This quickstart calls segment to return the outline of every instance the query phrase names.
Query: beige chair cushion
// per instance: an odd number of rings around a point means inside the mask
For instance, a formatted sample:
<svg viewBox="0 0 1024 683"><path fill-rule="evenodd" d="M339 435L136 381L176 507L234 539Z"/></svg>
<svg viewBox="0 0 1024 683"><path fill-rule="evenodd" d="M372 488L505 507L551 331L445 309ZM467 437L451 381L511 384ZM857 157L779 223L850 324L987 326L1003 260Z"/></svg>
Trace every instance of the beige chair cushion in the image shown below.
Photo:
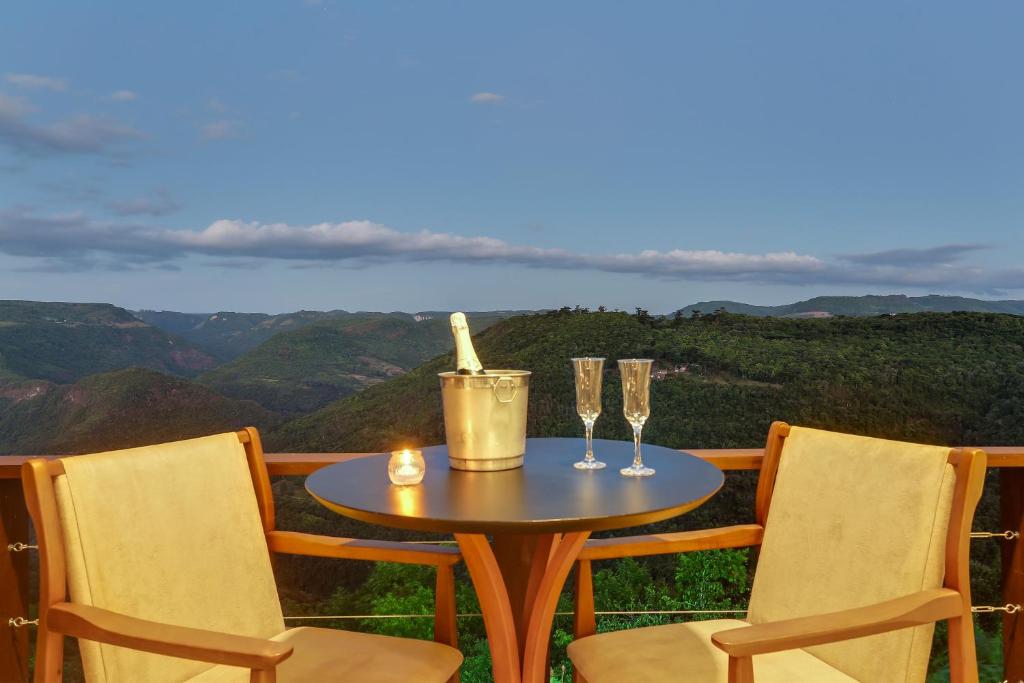
<svg viewBox="0 0 1024 683"><path fill-rule="evenodd" d="M144 619L242 635L269 638L285 631L281 610L244 449L234 433L161 445L63 459L66 474L55 479L56 495L65 539L71 600ZM86 677L90 681L182 681L210 668L210 664L168 657L80 640Z"/></svg>
<svg viewBox="0 0 1024 683"><path fill-rule="evenodd" d="M747 626L746 622L734 620L714 620L665 625L598 634L575 641L568 646L568 653L575 667L589 683L662 683L666 681L685 681L689 683L728 683L728 656L711 643L713 633ZM837 670L805 651L795 650L753 657L756 683L855 683L855 679Z"/></svg>
<svg viewBox="0 0 1024 683"><path fill-rule="evenodd" d="M385 683L442 683L457 671L462 661L462 654L452 647L428 641L318 628L294 628L276 636L274 640L294 644L294 654L277 668L277 683L336 682ZM237 667L218 666L190 679L188 683L249 683L249 671Z"/></svg>
<svg viewBox="0 0 1024 683"><path fill-rule="evenodd" d="M945 543L955 478L946 447L926 446L793 427L784 445L753 584L748 621L759 623L859 607L942 585ZM924 681L934 628L927 626L809 648L809 652L857 680L895 682Z"/></svg>

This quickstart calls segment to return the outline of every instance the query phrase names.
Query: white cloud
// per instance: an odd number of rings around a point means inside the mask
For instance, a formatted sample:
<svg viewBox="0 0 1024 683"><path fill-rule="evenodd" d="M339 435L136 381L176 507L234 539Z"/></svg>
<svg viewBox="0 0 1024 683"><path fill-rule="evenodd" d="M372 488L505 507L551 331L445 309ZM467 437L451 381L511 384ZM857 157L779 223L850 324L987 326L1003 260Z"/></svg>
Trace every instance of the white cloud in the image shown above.
<svg viewBox="0 0 1024 683"><path fill-rule="evenodd" d="M206 140L224 140L238 137L240 133L240 124L236 121L222 120L208 123L201 126L200 131L202 138Z"/></svg>
<svg viewBox="0 0 1024 683"><path fill-rule="evenodd" d="M46 76L29 74L8 73L3 77L6 82L17 87L33 90L48 90L56 92L60 92L66 90L68 82L64 79Z"/></svg>
<svg viewBox="0 0 1024 683"><path fill-rule="evenodd" d="M28 154L112 154L126 141L142 137L138 131L127 125L108 117L83 114L44 125L35 124L27 119L36 109L24 98L7 96L0 93L0 144L6 144L16 151Z"/></svg>
<svg viewBox="0 0 1024 683"><path fill-rule="evenodd" d="M512 264L561 269L583 269L684 277L692 275L712 276L810 272L822 269L825 265L816 257L791 253L749 254L699 250L647 251L631 254L595 255L527 245L515 245L493 237L460 235L433 231L403 232L366 220L298 226L281 223L263 223L221 219L200 230L167 229L135 224L93 220L80 213L40 216L23 209L0 212L0 251L15 254L81 255L82 250L130 255L149 261L167 260L190 253L227 258L255 258L301 261L451 261Z"/></svg>
<svg viewBox="0 0 1024 683"><path fill-rule="evenodd" d="M215 97L208 100L207 105L210 109L216 112L221 113L227 111L228 107L223 101Z"/></svg>
<svg viewBox="0 0 1024 683"><path fill-rule="evenodd" d="M470 102L476 104L498 104L505 101L505 96L499 94L488 92L479 92L472 95L469 99Z"/></svg>
<svg viewBox="0 0 1024 683"><path fill-rule="evenodd" d="M871 265L788 251L762 253L677 249L602 254L514 244L489 236L468 236L432 231L404 232L367 220L328 222L305 226L221 219L200 230L168 229L143 224L93 220L82 213L41 216L25 209L0 211L0 253L66 261L71 268L87 268L109 263L151 268L191 254L218 258L218 262L265 260L289 261L297 265L344 263L357 267L384 262L456 262L484 265L516 265L539 268L625 273L664 279L806 285L864 285L995 294L1007 290L1024 289L1024 268L991 269L975 264L942 265L933 262ZM150 205L125 203L126 214L155 215ZM941 245L932 249L938 252L963 245Z"/></svg>
<svg viewBox="0 0 1024 683"><path fill-rule="evenodd" d="M111 94L109 98L114 101L122 102L133 101L139 97L136 92L129 90L118 90Z"/></svg>

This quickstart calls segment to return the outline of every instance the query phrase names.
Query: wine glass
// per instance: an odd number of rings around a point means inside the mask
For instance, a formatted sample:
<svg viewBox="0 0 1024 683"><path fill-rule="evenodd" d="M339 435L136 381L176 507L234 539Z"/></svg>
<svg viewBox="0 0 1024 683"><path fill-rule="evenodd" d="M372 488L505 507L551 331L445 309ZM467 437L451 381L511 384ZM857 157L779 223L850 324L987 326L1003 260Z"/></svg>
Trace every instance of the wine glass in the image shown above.
<svg viewBox="0 0 1024 683"><path fill-rule="evenodd" d="M583 470L592 470L605 468L606 464L595 459L593 454L592 445L593 426L601 411L601 391L603 375L604 358L585 357L572 359L574 370L576 389L576 401L577 411L584 424L586 433L586 449L584 460L573 463L575 468Z"/></svg>
<svg viewBox="0 0 1024 683"><path fill-rule="evenodd" d="M653 360L647 359L623 359L618 361L621 376L623 395L623 408L624 416L633 428L634 440L634 457L632 465L619 471L623 476L644 477L655 474L655 470L643 465L641 454L641 430L650 413L650 385Z"/></svg>

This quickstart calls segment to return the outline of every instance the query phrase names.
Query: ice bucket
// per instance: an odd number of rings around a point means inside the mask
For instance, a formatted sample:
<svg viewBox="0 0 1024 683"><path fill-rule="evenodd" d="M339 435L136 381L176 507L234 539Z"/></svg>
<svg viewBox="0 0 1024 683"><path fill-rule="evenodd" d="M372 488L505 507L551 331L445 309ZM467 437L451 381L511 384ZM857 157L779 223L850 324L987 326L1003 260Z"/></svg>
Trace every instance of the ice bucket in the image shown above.
<svg viewBox="0 0 1024 683"><path fill-rule="evenodd" d="M439 373L450 466L456 470L490 471L511 469L522 466L525 450L528 395L530 371L518 370L487 370L485 375L460 375L454 372Z"/></svg>

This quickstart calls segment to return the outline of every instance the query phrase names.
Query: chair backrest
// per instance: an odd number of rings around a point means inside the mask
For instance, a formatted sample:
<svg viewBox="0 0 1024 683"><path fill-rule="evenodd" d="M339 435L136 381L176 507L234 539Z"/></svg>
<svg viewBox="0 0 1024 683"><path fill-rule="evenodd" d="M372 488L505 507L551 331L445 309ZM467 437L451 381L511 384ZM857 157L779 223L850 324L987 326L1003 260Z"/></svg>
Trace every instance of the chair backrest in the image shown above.
<svg viewBox="0 0 1024 683"><path fill-rule="evenodd" d="M59 517L71 600L154 621L256 637L270 637L283 632L284 626L261 515L242 433L224 434L153 446L62 459L63 472L51 480ZM180 681L213 667L206 663L166 657L118 647L80 641L83 663L88 681Z"/></svg>
<svg viewBox="0 0 1024 683"><path fill-rule="evenodd" d="M950 515L958 479L949 448L905 443L791 426L782 441L751 597L748 619L754 624L858 607L943 585ZM924 681L934 627L923 626L807 649L814 655L859 681Z"/></svg>

